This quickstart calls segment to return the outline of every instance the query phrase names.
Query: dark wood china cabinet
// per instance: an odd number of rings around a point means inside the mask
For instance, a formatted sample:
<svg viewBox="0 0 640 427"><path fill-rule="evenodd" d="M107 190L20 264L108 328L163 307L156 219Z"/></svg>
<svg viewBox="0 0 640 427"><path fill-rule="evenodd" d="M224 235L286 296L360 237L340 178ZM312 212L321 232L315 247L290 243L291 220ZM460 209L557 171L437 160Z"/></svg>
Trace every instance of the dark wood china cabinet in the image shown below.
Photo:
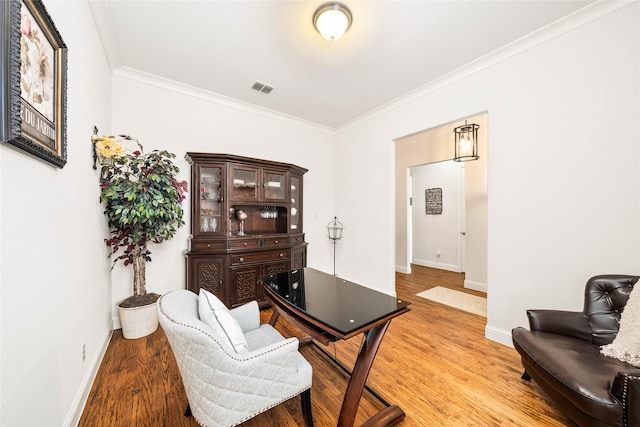
<svg viewBox="0 0 640 427"><path fill-rule="evenodd" d="M302 215L302 196L303 176L307 169L290 164L225 154L195 153L190 152L185 155L191 166L191 234L186 259L187 288L197 293L201 287L213 293L230 308L256 299L262 308L268 304L258 280L260 276L306 267L306 243L304 239Z"/></svg>

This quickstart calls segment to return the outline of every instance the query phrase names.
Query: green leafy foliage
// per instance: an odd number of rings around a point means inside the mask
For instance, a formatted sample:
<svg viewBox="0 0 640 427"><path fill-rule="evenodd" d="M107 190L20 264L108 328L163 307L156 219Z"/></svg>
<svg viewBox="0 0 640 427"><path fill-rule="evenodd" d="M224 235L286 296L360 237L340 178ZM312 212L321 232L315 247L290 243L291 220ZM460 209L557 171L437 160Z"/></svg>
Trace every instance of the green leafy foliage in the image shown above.
<svg viewBox="0 0 640 427"><path fill-rule="evenodd" d="M146 262L151 261L151 253L147 246L149 242L160 243L173 238L179 227L184 226L182 202L185 199L188 185L186 181L177 181L175 177L180 170L173 162L175 154L165 151L156 150L146 154L136 150L133 154L117 157L113 157L110 164L102 166L100 177L100 200L104 205L110 231L110 238L105 240L110 249L114 264L122 260L125 266L136 265L136 258L141 258Z"/></svg>

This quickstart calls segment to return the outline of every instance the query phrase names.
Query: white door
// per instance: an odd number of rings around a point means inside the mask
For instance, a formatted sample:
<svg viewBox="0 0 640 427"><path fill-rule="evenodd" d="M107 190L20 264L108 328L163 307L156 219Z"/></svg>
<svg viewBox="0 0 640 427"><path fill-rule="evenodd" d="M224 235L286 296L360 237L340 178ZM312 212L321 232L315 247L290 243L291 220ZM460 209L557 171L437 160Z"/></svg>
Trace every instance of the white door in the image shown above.
<svg viewBox="0 0 640 427"><path fill-rule="evenodd" d="M413 179L412 206L411 224L406 228L411 231L411 255L412 263L429 267L458 272L462 272L464 248L464 226L464 193L462 188L464 181L464 169L458 162L446 161L411 168L411 175Z"/></svg>

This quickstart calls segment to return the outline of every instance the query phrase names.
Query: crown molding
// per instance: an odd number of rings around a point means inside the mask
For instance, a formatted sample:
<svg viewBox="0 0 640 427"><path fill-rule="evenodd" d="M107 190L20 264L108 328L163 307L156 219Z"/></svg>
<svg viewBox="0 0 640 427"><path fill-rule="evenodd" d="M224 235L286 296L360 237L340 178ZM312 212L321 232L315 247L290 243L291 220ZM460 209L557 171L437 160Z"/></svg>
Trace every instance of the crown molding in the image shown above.
<svg viewBox="0 0 640 427"><path fill-rule="evenodd" d="M278 120L290 124L333 135L335 134L333 128L261 107L171 80L123 66L120 49L115 35L109 3L105 1L88 1L89 5L101 43L111 71L113 75L184 94L211 102Z"/></svg>
<svg viewBox="0 0 640 427"><path fill-rule="evenodd" d="M277 120L293 125L333 135L336 133L333 128L319 124L255 105L189 85L148 73L137 70L127 67L122 66L113 71L113 75L153 86L210 102Z"/></svg>
<svg viewBox="0 0 640 427"><path fill-rule="evenodd" d="M596 0L595 2L573 13L522 37L492 52L487 54L403 95L335 128L335 133L338 134L403 106L447 86L546 42L587 24L622 8L638 2L638 0Z"/></svg>

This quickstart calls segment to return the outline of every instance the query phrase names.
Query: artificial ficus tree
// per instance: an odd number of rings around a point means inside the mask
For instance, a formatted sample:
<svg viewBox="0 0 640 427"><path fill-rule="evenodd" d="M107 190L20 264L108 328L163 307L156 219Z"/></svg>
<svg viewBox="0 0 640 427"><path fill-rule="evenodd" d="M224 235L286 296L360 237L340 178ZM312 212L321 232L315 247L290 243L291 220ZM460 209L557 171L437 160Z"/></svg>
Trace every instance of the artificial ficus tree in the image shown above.
<svg viewBox="0 0 640 427"><path fill-rule="evenodd" d="M172 162L176 155L167 151L155 150L146 154L136 139L125 135L117 136L93 136L96 155L102 165L100 175L100 200L104 205L111 237L106 240L114 265L119 261L133 269L133 296L124 301L120 306L132 306L150 303L146 288L146 263L151 261L151 253L148 247L149 243L161 243L174 237L178 228L185 224L183 217L184 212L181 203L185 199L188 186L187 182L175 179L180 169ZM130 153L123 149L123 142L135 142L138 148ZM152 298L158 298L154 293Z"/></svg>

